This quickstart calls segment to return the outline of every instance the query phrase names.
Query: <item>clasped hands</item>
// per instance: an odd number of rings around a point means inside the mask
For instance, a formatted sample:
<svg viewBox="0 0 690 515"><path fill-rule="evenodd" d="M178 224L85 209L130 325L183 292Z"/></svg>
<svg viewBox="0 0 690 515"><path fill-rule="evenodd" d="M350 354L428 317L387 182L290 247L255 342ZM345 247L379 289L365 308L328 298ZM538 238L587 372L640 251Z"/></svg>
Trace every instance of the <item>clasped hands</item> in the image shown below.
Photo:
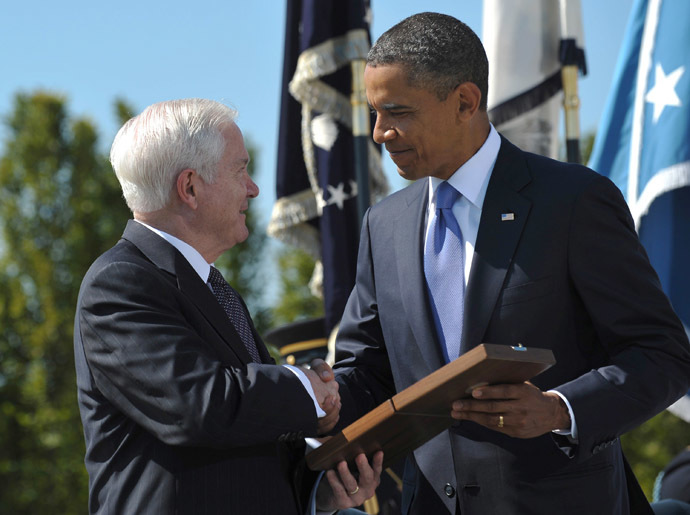
<svg viewBox="0 0 690 515"><path fill-rule="evenodd" d="M337 509L344 509L359 506L366 500L372 497L380 482L384 454L380 451L373 456L371 463L364 454L358 455L355 460L358 470L356 475L352 473L346 461L342 461L333 469L326 471L327 482L322 480L317 490L316 503L319 510L330 511ZM327 434L338 422L341 403L338 391L339 385L334 379L334 375L330 366L323 359L314 359L310 365L310 369L304 370L312 385L317 401L326 414L318 423L318 435Z"/></svg>
<svg viewBox="0 0 690 515"><path fill-rule="evenodd" d="M338 420L341 406L340 397L338 391L339 385L335 380L333 372L330 366L324 360L316 358L310 364L310 368L302 368L310 382L317 401L319 405L327 415L318 419L317 434L322 435L326 434L334 427Z"/></svg>
<svg viewBox="0 0 690 515"><path fill-rule="evenodd" d="M458 420L471 420L490 429L501 432L509 436L520 438L534 438L555 430L569 430L571 422L567 407L559 395L551 392L544 392L530 382L517 384L507 384L477 387L473 390L470 398L453 401L450 416Z"/></svg>

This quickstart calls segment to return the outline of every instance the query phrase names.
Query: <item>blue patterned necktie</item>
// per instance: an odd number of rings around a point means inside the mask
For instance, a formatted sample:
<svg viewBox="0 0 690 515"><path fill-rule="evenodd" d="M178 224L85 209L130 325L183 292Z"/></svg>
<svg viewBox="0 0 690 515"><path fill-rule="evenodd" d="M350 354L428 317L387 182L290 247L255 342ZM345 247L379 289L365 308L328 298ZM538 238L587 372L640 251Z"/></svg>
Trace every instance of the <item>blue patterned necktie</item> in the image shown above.
<svg viewBox="0 0 690 515"><path fill-rule="evenodd" d="M211 284L214 294L240 336L242 341L247 349L254 362L261 363L261 359L247 318L247 315L241 304L238 293L233 289L230 286L219 271L215 267L211 267L208 282Z"/></svg>
<svg viewBox="0 0 690 515"><path fill-rule="evenodd" d="M443 181L437 188L436 199L436 206L427 237L424 256L424 269L434 320L439 338L447 359L451 361L459 357L463 323L464 299L464 247L462 233L452 210L453 205L461 194L449 184Z"/></svg>

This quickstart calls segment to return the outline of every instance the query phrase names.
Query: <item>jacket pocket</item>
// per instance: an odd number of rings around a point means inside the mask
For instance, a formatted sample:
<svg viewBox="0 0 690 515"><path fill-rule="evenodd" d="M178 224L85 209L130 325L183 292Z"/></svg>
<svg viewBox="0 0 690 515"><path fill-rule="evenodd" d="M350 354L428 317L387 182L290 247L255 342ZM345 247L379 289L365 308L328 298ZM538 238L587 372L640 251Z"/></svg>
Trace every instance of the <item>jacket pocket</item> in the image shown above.
<svg viewBox="0 0 690 515"><path fill-rule="evenodd" d="M553 292L554 287L552 277L550 276L538 280L523 284L506 288L502 291L501 296L500 305L508 305L526 301L548 295Z"/></svg>

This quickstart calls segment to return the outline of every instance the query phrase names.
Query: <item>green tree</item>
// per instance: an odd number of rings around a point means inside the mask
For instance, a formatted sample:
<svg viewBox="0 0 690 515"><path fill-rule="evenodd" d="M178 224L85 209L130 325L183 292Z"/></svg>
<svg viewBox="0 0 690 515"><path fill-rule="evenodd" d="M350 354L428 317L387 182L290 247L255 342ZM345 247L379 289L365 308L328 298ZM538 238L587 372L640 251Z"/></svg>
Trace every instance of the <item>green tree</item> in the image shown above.
<svg viewBox="0 0 690 515"><path fill-rule="evenodd" d="M83 463L84 441L77 406L72 343L74 308L81 278L93 259L116 241L128 215L119 193L119 187L106 158L97 151L97 131L89 121L68 117L64 98L46 92L16 95L13 111L7 120L10 135L0 162L0 218L3 222L0 273L3 301L0 306L0 449L0 513L83 513L87 500L86 475Z"/></svg>
<svg viewBox="0 0 690 515"><path fill-rule="evenodd" d="M314 259L306 252L296 247L283 246L278 255L278 264L280 275L281 296L273 309L273 321L276 327L295 321L316 318L323 316L324 312L323 300L315 296L310 289L309 284L315 265Z"/></svg>
<svg viewBox="0 0 690 515"><path fill-rule="evenodd" d="M632 431L624 435L621 439L624 451L633 470L648 499L652 501L653 487L657 475L676 454L690 444L690 424L668 411L664 411Z"/></svg>
<svg viewBox="0 0 690 515"><path fill-rule="evenodd" d="M271 328L279 328L292 322L315 319L324 316L324 309L323 300L312 293L310 286L310 282L315 266L315 261L308 253L297 247L280 244L277 256L280 282L278 298L272 307L270 312ZM273 345L267 344L270 351L276 362L281 363L284 358L280 355L280 350Z"/></svg>

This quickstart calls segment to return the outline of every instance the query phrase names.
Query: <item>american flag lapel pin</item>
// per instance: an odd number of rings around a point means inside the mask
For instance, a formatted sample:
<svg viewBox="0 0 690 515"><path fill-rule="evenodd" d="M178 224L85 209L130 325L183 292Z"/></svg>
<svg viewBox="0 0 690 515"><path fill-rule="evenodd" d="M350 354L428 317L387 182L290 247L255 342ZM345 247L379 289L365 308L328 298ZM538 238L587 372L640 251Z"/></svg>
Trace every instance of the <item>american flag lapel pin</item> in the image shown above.
<svg viewBox="0 0 690 515"><path fill-rule="evenodd" d="M515 214L511 212L507 213L502 213L501 216L501 221L505 222L506 221L511 221L515 220Z"/></svg>

